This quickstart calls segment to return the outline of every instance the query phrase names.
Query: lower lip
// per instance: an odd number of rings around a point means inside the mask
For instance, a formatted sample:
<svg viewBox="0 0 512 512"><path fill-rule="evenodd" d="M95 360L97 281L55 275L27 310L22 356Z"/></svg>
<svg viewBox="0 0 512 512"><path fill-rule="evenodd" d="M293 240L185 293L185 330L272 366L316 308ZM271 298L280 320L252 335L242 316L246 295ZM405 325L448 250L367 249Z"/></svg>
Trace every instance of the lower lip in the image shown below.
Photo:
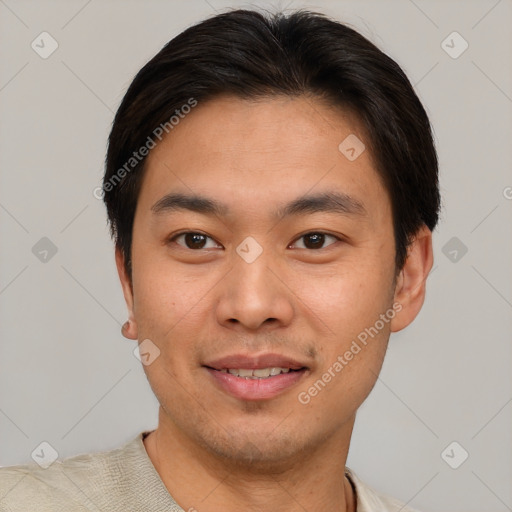
<svg viewBox="0 0 512 512"><path fill-rule="evenodd" d="M306 370L292 371L267 378L253 379L238 377L234 375L209 368L207 368L208 371L218 385L225 391L236 398L243 400L263 400L272 398L294 386L303 376Z"/></svg>

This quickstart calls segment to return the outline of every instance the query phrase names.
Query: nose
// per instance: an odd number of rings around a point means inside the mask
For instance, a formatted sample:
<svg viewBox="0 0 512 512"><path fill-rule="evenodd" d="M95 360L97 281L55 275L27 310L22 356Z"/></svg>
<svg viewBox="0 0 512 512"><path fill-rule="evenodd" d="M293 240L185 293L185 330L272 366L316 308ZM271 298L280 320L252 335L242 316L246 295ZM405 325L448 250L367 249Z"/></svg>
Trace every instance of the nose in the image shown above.
<svg viewBox="0 0 512 512"><path fill-rule="evenodd" d="M285 273L273 259L269 251L264 251L256 260L249 263L242 258L235 255L233 268L224 278L220 284L220 297L216 311L218 322L223 325L231 328L236 327L240 329L254 331L264 329L272 329L281 328L290 324L294 315L293 298L293 293L286 283Z"/></svg>

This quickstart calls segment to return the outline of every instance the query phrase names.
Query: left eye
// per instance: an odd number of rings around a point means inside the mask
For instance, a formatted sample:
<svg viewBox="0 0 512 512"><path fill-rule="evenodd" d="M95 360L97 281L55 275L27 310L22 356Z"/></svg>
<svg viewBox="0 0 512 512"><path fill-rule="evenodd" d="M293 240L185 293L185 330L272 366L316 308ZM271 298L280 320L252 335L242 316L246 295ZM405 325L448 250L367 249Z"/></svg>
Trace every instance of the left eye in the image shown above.
<svg viewBox="0 0 512 512"><path fill-rule="evenodd" d="M318 232L312 232L301 236L297 240L304 239L303 246L298 248L313 249L322 249L326 238L330 238L334 240L334 242L340 240L340 239L332 235L326 233Z"/></svg>

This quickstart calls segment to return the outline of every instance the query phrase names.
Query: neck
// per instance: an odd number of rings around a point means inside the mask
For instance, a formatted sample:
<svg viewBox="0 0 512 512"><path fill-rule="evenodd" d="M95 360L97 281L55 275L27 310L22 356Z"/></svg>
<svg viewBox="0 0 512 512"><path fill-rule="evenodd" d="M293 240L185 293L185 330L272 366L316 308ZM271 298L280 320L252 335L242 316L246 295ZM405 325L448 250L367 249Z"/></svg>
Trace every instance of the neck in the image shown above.
<svg viewBox="0 0 512 512"><path fill-rule="evenodd" d="M354 418L345 430L306 453L302 451L292 459L270 464L260 462L256 465L245 462L240 464L235 461L222 459L196 443L168 421L162 421L162 411L160 411L159 427L145 438L144 443L148 455L164 484L177 503L186 511L214 512L220 510L231 512L242 510L284 512L307 511L311 512L330 510L341 512L356 512L356 499L350 484L344 475L345 466Z"/></svg>

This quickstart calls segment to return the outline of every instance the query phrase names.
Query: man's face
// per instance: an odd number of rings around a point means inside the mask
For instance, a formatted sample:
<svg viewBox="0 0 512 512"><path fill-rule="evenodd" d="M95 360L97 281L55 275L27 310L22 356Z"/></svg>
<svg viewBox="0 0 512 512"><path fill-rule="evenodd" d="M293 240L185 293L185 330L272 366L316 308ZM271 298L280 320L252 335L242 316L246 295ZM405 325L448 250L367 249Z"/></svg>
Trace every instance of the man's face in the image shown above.
<svg viewBox="0 0 512 512"><path fill-rule="evenodd" d="M379 373L390 333L390 322L377 320L394 309L395 250L390 200L367 149L351 162L337 147L352 133L364 142L365 137L354 119L315 100L303 98L277 98L253 102L230 98L219 98L194 108L149 155L134 220L132 254L133 305L129 304L140 341L149 339L161 353L145 370L151 386L162 407L160 427L232 461L256 460L264 461L282 460L321 445L325 440L337 438L348 443L356 411L371 390ZM216 214L180 208L165 195L202 196L223 206ZM324 202L298 204L289 212L286 206L299 200L337 194L346 201L337 210L321 207ZM262 378L244 378L254 370ZM368 339L365 346L360 342L363 331ZM350 360L343 356L351 350Z"/></svg>

